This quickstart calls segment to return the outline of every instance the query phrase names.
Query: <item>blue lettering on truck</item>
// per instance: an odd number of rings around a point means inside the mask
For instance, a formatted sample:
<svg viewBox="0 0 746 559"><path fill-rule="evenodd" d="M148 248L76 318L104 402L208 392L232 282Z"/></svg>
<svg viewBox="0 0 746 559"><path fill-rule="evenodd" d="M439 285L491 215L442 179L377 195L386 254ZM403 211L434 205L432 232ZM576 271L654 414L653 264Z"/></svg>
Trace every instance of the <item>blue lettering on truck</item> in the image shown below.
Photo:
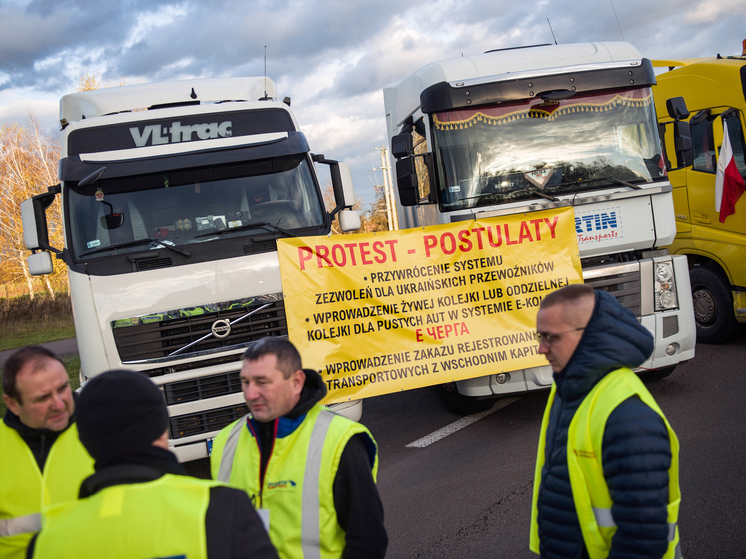
<svg viewBox="0 0 746 559"><path fill-rule="evenodd" d="M620 207L614 207L616 208L596 209L585 212L576 212L575 219L575 226L577 237L578 244L597 242L623 238L623 232Z"/></svg>

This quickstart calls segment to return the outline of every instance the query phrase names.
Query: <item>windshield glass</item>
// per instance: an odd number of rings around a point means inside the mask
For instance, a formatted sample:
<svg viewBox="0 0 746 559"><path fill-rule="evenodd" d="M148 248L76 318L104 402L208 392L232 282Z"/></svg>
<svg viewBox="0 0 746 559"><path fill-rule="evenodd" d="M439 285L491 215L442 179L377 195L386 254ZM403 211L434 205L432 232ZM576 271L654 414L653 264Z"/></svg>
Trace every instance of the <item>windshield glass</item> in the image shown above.
<svg viewBox="0 0 746 559"><path fill-rule="evenodd" d="M544 196L553 196L608 186L618 186L618 181L637 183L660 180L665 174L650 88L618 90L595 94L585 94L558 101L536 99L513 103L434 113L433 131L439 201L444 211L464 209Z"/></svg>
<svg viewBox="0 0 746 559"><path fill-rule="evenodd" d="M105 178L79 188L74 182L68 192L68 206L72 245L76 259L85 259L108 255L161 248L165 245L175 247L239 238L243 242L245 237L274 232L281 236L287 232L325 226L323 207L309 162L304 154L272 159L111 179Z"/></svg>

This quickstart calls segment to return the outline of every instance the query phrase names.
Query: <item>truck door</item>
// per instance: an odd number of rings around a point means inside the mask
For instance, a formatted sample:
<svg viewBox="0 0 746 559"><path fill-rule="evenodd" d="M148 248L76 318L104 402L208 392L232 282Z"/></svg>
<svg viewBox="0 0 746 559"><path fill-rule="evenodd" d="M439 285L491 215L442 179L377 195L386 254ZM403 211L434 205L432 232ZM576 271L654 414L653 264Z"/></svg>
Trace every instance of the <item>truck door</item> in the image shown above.
<svg viewBox="0 0 746 559"><path fill-rule="evenodd" d="M709 110L698 112L690 121L694 161L692 167L687 170L687 181L692 225L739 233L746 231L746 214L741 212L729 217L723 225L719 220L719 214L715 207L715 180L719 150L723 136L722 120L727 119L729 136L737 167L742 175L746 174L746 165L744 161L744 143L740 112L734 109L715 114Z"/></svg>

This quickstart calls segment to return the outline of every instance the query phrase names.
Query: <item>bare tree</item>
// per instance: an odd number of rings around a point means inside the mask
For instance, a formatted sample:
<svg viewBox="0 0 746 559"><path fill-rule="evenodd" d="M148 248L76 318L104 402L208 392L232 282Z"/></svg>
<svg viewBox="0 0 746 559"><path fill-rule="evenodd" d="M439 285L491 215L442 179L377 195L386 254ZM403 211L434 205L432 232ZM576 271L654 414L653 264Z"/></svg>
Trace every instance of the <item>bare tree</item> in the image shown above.
<svg viewBox="0 0 746 559"><path fill-rule="evenodd" d="M56 171L59 148L57 140L43 133L37 120L31 114L25 127L17 124L3 125L0 129L0 275L4 282L16 283L21 282L26 283L30 298L34 297L34 281L28 270L26 259L29 254L24 244L20 208L20 204L23 200L46 191L47 187L57 183ZM62 222L59 203L55 202L47 211L50 241L53 246L63 246ZM44 285L50 296L54 297L54 287L61 287L66 284L66 272L62 264L56 263L54 274L43 278Z"/></svg>

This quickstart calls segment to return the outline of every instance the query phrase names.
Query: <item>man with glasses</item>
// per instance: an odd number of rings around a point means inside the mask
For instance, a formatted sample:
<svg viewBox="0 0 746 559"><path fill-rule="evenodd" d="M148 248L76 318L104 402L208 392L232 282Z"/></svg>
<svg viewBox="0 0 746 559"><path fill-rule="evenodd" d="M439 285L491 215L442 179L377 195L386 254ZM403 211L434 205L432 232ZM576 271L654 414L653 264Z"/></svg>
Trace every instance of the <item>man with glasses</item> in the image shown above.
<svg viewBox="0 0 746 559"><path fill-rule="evenodd" d="M535 477L532 513L530 548L543 557L579 559L681 557L677 522L680 494L678 479L678 439L653 398L632 370L642 364L653 351L654 339L630 311L622 307L613 296L585 285L575 284L551 293L544 298L537 316L537 340L554 373L554 381L542 423Z"/></svg>

